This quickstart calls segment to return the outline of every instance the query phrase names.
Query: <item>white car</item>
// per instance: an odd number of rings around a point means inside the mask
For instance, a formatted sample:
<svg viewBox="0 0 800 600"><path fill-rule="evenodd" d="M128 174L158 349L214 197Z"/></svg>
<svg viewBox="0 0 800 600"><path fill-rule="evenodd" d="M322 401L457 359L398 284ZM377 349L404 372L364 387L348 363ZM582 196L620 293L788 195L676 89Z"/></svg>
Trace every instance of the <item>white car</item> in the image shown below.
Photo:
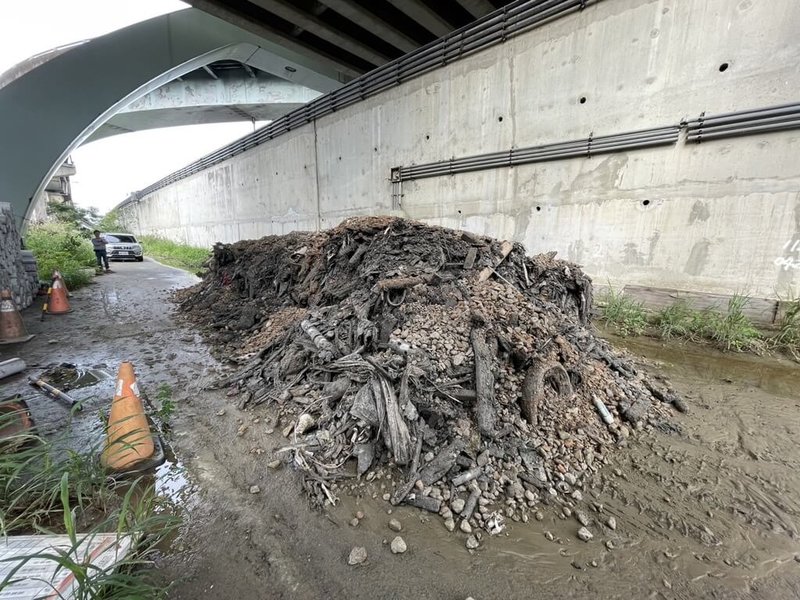
<svg viewBox="0 0 800 600"><path fill-rule="evenodd" d="M108 260L130 260L143 261L143 251L142 247L133 234L123 233L104 233L100 235L105 238L107 244L106 248Z"/></svg>

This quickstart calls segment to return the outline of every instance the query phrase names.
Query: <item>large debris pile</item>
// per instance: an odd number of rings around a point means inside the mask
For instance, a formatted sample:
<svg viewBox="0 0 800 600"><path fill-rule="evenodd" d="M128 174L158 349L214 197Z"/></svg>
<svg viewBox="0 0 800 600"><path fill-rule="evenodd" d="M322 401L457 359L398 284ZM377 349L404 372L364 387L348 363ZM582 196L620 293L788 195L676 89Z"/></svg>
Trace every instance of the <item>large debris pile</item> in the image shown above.
<svg viewBox="0 0 800 600"><path fill-rule="evenodd" d="M316 502L330 501L353 477L372 479L376 471L392 473L392 503L406 502L453 518L453 505L466 522L492 530L504 516L523 519L535 504L561 494L579 496L578 488L612 448L636 429L661 423L673 404L682 409L681 400L662 383L646 380L627 359L593 334L588 322L592 304L592 284L577 266L554 258L554 253L527 257L521 245L395 218L357 218L326 232L292 234L217 246L204 282L180 295L182 309L194 323L200 324L218 351L242 364L223 384L231 387L241 407L268 403L278 407L289 440L282 453L303 471L306 489Z"/></svg>

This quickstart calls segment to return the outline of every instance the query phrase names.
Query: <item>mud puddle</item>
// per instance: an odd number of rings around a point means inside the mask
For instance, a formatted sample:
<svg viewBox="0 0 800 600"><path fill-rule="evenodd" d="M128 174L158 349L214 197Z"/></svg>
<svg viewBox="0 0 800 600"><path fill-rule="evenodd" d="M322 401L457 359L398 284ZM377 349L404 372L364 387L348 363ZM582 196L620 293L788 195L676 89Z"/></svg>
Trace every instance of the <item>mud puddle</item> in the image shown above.
<svg viewBox="0 0 800 600"><path fill-rule="evenodd" d="M46 368L38 377L53 386L65 392L82 388L94 386L101 381L107 380L112 378L112 374L108 371L107 365L99 365L92 367L81 366L70 363L61 363L56 365L52 365Z"/></svg>

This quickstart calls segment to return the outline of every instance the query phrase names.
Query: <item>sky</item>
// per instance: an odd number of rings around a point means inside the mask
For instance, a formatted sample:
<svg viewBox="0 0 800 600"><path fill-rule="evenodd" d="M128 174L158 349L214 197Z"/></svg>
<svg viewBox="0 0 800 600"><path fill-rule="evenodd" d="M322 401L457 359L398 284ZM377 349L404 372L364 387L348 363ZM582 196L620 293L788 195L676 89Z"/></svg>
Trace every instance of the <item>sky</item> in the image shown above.
<svg viewBox="0 0 800 600"><path fill-rule="evenodd" d="M252 131L254 126L249 122L238 122L159 129L114 136L82 146L71 154L77 170L72 180L74 203L83 207L94 206L104 213L126 198L129 193L143 188L175 170ZM31 0L20 1L0 0L0 73L31 56L55 47L98 36L146 19L184 8L185 4L177 0Z"/></svg>

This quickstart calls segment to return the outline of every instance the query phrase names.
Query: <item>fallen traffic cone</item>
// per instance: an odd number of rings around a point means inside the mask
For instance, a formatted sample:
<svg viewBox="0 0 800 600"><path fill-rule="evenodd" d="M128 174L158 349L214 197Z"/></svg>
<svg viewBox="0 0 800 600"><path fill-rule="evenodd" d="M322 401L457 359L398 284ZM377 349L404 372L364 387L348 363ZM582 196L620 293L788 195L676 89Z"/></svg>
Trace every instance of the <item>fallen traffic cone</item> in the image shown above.
<svg viewBox="0 0 800 600"><path fill-rule="evenodd" d="M33 335L28 335L22 318L14 303L10 290L3 290L0 294L0 344L6 344L26 342L33 338Z"/></svg>
<svg viewBox="0 0 800 600"><path fill-rule="evenodd" d="M140 398L132 363L124 361L120 366L108 422L106 445L101 455L101 463L106 467L116 471L126 471L151 458L155 452L154 436L151 432Z"/></svg>
<svg viewBox="0 0 800 600"><path fill-rule="evenodd" d="M54 278L52 286L49 293L49 298L45 308L48 314L65 314L71 312L71 310L67 296L67 292L62 279L60 278Z"/></svg>

